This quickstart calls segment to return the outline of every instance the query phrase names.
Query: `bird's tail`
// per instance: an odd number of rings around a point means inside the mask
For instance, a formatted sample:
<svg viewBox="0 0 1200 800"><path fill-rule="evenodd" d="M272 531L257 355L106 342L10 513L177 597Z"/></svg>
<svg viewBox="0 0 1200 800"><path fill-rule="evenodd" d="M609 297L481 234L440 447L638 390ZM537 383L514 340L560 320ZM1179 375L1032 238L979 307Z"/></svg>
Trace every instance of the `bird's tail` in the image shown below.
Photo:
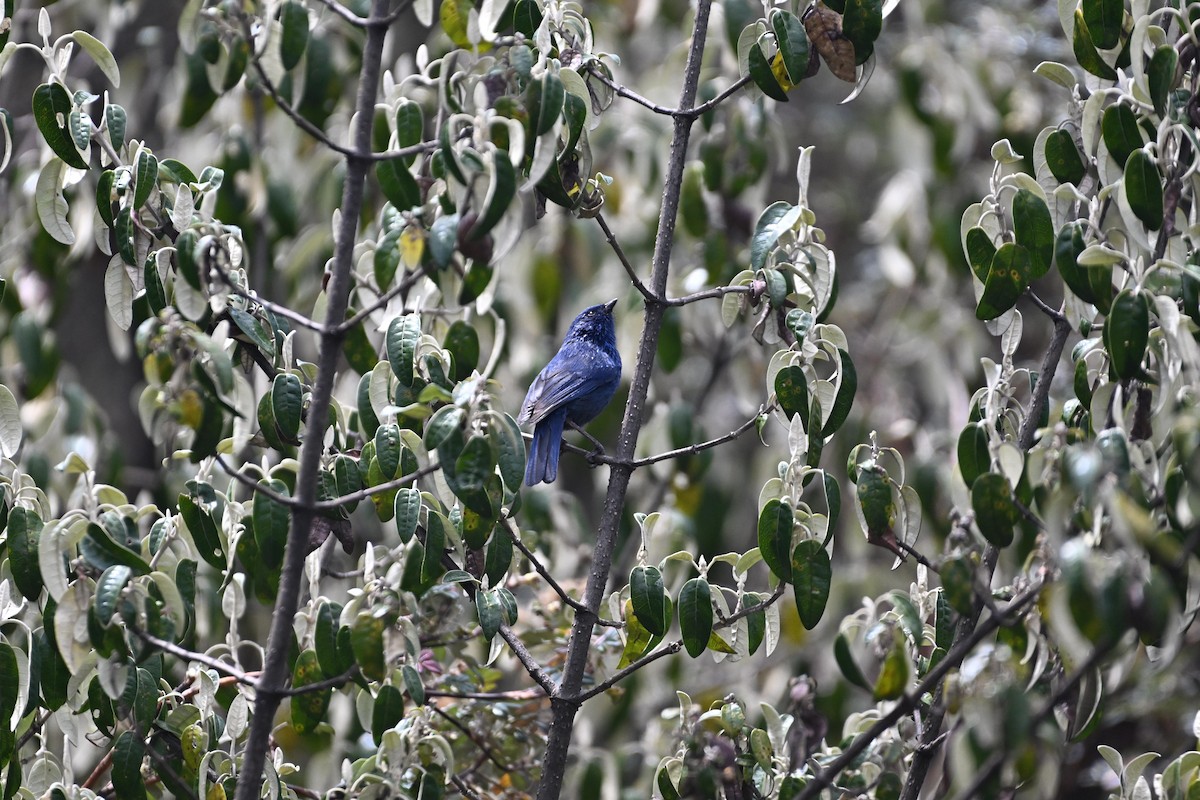
<svg viewBox="0 0 1200 800"><path fill-rule="evenodd" d="M561 446L562 434L565 423L565 412L559 411L545 418L536 425L528 456L525 475L525 484L533 486L543 481L551 484L556 479Z"/></svg>

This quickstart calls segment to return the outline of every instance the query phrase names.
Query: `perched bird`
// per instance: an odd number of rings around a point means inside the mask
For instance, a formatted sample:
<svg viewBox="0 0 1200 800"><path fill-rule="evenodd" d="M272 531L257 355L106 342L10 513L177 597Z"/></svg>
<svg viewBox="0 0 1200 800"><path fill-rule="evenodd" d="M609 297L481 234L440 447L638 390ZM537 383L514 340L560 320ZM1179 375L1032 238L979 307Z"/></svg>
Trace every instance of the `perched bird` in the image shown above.
<svg viewBox="0 0 1200 800"><path fill-rule="evenodd" d="M530 487L543 481L550 483L556 479L564 426L569 422L581 426L594 419L609 402L619 385L621 374L621 358L616 346L614 322L612 312L617 300L593 306L580 313L572 323L558 352L534 380L529 389L517 421L521 424L534 423L535 427L526 467L525 481Z"/></svg>

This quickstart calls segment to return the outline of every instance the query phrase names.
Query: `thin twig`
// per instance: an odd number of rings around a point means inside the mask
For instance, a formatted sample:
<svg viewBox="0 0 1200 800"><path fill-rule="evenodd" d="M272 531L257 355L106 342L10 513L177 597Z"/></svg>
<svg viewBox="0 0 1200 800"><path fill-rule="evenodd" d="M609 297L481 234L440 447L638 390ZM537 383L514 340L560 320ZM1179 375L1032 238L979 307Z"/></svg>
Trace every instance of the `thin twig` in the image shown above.
<svg viewBox="0 0 1200 800"><path fill-rule="evenodd" d="M486 758L490 761L503 773L514 771L512 767L500 760L486 743L470 731L468 727L436 705L428 702L426 706L430 708L437 714L449 722L466 736Z"/></svg>
<svg viewBox="0 0 1200 800"><path fill-rule="evenodd" d="M596 77L618 95L639 104L653 112L660 115L693 119L711 110L734 94L749 83L751 79L749 75L742 76L730 86L712 99L700 105L689 108L669 108L654 102L623 85L619 84L594 67L589 67L589 73Z"/></svg>
<svg viewBox="0 0 1200 800"><path fill-rule="evenodd" d="M642 281L601 213L597 213L595 218L605 235L606 240L618 258L634 286L648 302L661 302L661 298L654 294Z"/></svg>
<svg viewBox="0 0 1200 800"><path fill-rule="evenodd" d="M358 667L354 666L337 676L301 686L295 686L274 691L278 696L285 697L299 696L316 692L331 688L338 688L353 680L358 673ZM260 688L259 692L265 690Z"/></svg>
<svg viewBox="0 0 1200 800"><path fill-rule="evenodd" d="M34 721L26 732L22 736L15 748L15 752L19 752L40 730L51 715L50 710L43 710Z"/></svg>
<svg viewBox="0 0 1200 800"><path fill-rule="evenodd" d="M711 110L751 82L751 76L748 74L741 77L727 88L712 99L691 109L688 113L694 117L698 117Z"/></svg>
<svg viewBox="0 0 1200 800"><path fill-rule="evenodd" d="M636 469L666 460L697 454L704 451L721 445L736 439L754 427L759 418L764 414L769 413L774 404L772 403L760 408L759 412L736 429L716 438L639 459L624 460L586 450L568 443L564 446L569 450L583 454L590 462L611 465L621 465Z"/></svg>
<svg viewBox="0 0 1200 800"><path fill-rule="evenodd" d="M536 571L558 596L562 602L569 606L577 612L586 610L582 603L567 594L566 590L557 582L536 556L521 540L517 533L512 527L510 519L502 516L499 521L513 543L525 556ZM625 626L622 622L605 619L599 619L597 623L604 626L621 628Z"/></svg>
<svg viewBox="0 0 1200 800"><path fill-rule="evenodd" d="M506 625L502 625L499 630L499 634L505 641L514 654L522 664L526 671L548 695L552 695L555 689L553 681L536 660L517 635Z"/></svg>
<svg viewBox="0 0 1200 800"><path fill-rule="evenodd" d="M505 692L462 692L447 690L440 690L426 689L425 692L428 697L441 697L455 699L466 699L484 702L525 702L545 697L547 693L539 686L537 689L524 689Z"/></svg>
<svg viewBox="0 0 1200 800"><path fill-rule="evenodd" d="M462 795L470 800L482 800L481 796L471 789L460 776L456 774L452 774L450 778L455 787Z"/></svg>
<svg viewBox="0 0 1200 800"><path fill-rule="evenodd" d="M128 630L143 641L166 653L188 661L194 661L224 674L242 684L260 690L259 682L238 667L205 654L187 649L167 640L162 639L136 627L128 626Z"/></svg>
<svg viewBox="0 0 1200 800"><path fill-rule="evenodd" d="M1032 302L1047 316L1052 320L1056 321L1065 318L1061 310L1055 309L1046 302L1030 288L1025 292Z"/></svg>
<svg viewBox="0 0 1200 800"><path fill-rule="evenodd" d="M390 481L329 500L319 501L314 504L314 509L318 511L331 510L368 498L372 496L409 485L417 480L434 472L440 468L440 464L434 463L418 469L412 473Z"/></svg>
<svg viewBox="0 0 1200 800"><path fill-rule="evenodd" d="M290 508L299 508L299 502L294 498L280 493L268 487L232 468L218 452L214 457L216 462L228 476L257 493Z"/></svg>
<svg viewBox="0 0 1200 800"><path fill-rule="evenodd" d="M662 648L641 657L606 679L572 698L562 698L570 702L581 703L606 691L619 683L631 674L668 655L677 653L684 647L683 639L674 641ZM715 630L723 629L754 612L762 610L778 601L783 595L786 584L781 582L770 597L762 602L754 605L745 607L723 619L713 626Z"/></svg>
<svg viewBox="0 0 1200 800"><path fill-rule="evenodd" d="M362 151L339 144L321 129L305 117L284 98L266 74L257 56L252 54L251 63L261 84L279 108L303 131L329 149L347 158L363 161L387 161L409 156L417 155L437 149L440 144L436 141L428 141L402 148L380 152Z"/></svg>
<svg viewBox="0 0 1200 800"><path fill-rule="evenodd" d="M752 294L758 290L754 284L743 285L714 287L685 296L676 298L667 298L662 301L666 306L677 307L708 299L721 298L729 294Z"/></svg>
<svg viewBox="0 0 1200 800"><path fill-rule="evenodd" d="M1018 437L1018 447L1026 453L1032 445L1037 429L1039 420L1047 407L1051 385L1071 328L1065 317L1061 316L1053 318L1054 328L1053 335L1042 362L1037 382L1027 415L1022 422Z"/></svg>
<svg viewBox="0 0 1200 800"><path fill-rule="evenodd" d="M334 333L341 334L348 332L363 321L371 314L387 305L394 297L406 291L422 277L426 274L424 266L405 275L401 282L384 293L366 307L356 313L334 328Z"/></svg>

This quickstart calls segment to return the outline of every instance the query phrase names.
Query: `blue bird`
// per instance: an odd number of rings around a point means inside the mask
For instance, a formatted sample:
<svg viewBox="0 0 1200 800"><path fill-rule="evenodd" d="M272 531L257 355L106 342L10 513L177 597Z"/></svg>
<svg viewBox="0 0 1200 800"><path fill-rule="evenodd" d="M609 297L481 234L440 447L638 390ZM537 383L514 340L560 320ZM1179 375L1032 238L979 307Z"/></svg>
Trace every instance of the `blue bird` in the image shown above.
<svg viewBox="0 0 1200 800"><path fill-rule="evenodd" d="M533 486L543 481L550 483L556 479L563 431L566 423L582 426L596 417L610 401L620 383L622 364L617 348L612 310L617 303L615 299L608 303L592 306L580 313L572 323L558 352L531 384L517 420L519 424L534 423L535 427L526 465L525 484Z"/></svg>

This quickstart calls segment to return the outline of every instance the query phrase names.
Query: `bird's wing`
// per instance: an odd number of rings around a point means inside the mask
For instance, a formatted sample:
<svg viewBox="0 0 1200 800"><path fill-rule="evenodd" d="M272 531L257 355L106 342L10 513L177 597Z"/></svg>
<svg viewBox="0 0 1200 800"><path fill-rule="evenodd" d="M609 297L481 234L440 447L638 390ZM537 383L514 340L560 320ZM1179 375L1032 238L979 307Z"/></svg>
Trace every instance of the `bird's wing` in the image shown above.
<svg viewBox="0 0 1200 800"><path fill-rule="evenodd" d="M563 358L561 351L533 381L523 404L518 424L536 423L561 406L597 390L611 380L610 371L592 366L586 362L580 370L580 365L571 363L572 357Z"/></svg>

